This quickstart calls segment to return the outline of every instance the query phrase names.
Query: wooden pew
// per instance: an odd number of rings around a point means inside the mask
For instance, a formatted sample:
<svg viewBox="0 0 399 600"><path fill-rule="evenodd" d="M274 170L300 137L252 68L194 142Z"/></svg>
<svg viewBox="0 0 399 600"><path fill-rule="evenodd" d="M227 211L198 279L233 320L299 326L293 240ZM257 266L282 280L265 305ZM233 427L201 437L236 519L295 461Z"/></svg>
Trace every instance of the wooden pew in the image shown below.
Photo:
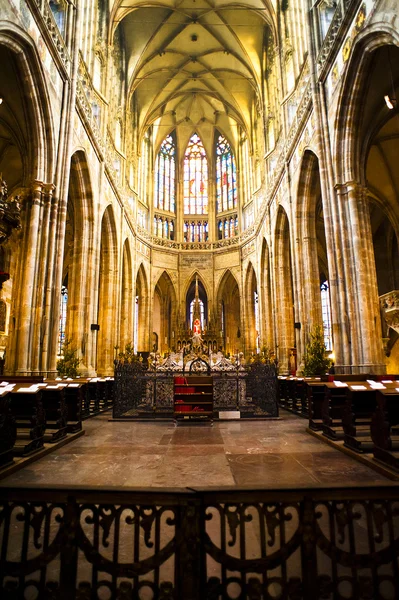
<svg viewBox="0 0 399 600"><path fill-rule="evenodd" d="M341 387L335 382L326 382L324 387L325 391L325 396L322 405L322 433L328 438L334 440L339 440L344 438L343 422L342 421L344 411L346 404L346 387Z"/></svg>
<svg viewBox="0 0 399 600"><path fill-rule="evenodd" d="M82 418L87 418L87 416L94 416L100 412L100 396L101 386L98 385L98 378L93 378L88 380L88 388L89 414L82 415Z"/></svg>
<svg viewBox="0 0 399 600"><path fill-rule="evenodd" d="M4 389L0 391L0 468L7 466L13 463L13 449L16 439L17 432L16 427L15 418L10 408L11 400L10 390Z"/></svg>
<svg viewBox="0 0 399 600"><path fill-rule="evenodd" d="M16 419L17 433L17 438L13 450L14 455L27 455L41 449L43 446L46 418L43 402L41 388L30 388L25 384L16 384L14 388L10 393L11 397L11 409Z"/></svg>
<svg viewBox="0 0 399 600"><path fill-rule="evenodd" d="M82 430L82 414L88 404L88 386L86 381L76 380L72 382L68 382L67 386L64 388L65 400L67 408L67 433L75 433Z"/></svg>
<svg viewBox="0 0 399 600"><path fill-rule="evenodd" d="M278 388L279 400L279 404L281 408L286 408L287 404L288 388L288 378L283 376L279 376L278 379Z"/></svg>
<svg viewBox="0 0 399 600"><path fill-rule="evenodd" d="M296 414L301 416L305 416L304 413L304 398L303 398L305 390L304 382L304 378L299 377L295 377L292 382L292 411Z"/></svg>
<svg viewBox="0 0 399 600"><path fill-rule="evenodd" d="M371 420L371 435L373 443L373 453L375 458L395 469L399 471L399 435L395 432L395 426L399 426L399 391L395 388L388 388L385 390L377 390L376 397L377 409Z"/></svg>
<svg viewBox="0 0 399 600"><path fill-rule="evenodd" d="M305 392L307 397L308 403L309 428L315 431L318 431L322 429L323 421L323 405L325 401L325 382L321 382L320 379L313 379L305 381Z"/></svg>
<svg viewBox="0 0 399 600"><path fill-rule="evenodd" d="M46 387L42 387L42 396L44 408L46 415L46 425L44 437L44 442L55 443L66 437L67 431L67 406L65 400L64 388L68 385L65 383L58 383L56 384L47 384Z"/></svg>
<svg viewBox="0 0 399 600"><path fill-rule="evenodd" d="M346 389L346 404L343 415L344 443L345 446L357 452L370 452L373 448L370 430L371 419L376 409L376 389L365 382L349 385Z"/></svg>

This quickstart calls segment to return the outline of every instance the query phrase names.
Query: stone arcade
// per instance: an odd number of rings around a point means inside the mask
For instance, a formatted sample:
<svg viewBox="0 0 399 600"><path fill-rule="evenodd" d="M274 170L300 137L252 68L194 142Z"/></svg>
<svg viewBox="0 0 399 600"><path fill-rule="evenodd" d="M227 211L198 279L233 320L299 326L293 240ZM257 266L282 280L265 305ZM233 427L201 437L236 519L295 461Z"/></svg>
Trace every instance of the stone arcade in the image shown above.
<svg viewBox="0 0 399 600"><path fill-rule="evenodd" d="M0 28L1 77L0 132L0 172L8 187L8 197L21 207L20 226L1 248L0 271L10 274L1 291L2 311L0 349L5 356L5 374L53 374L66 337L77 348L82 375L111 375L116 350L131 342L137 352L179 350L190 334L195 281L198 277L202 325L213 348L229 353L243 352L246 358L264 348L277 354L281 373L288 372L290 355L300 369L308 333L316 323L324 322L326 342L340 372L396 372L399 365L399 346L392 313L385 319L386 298L393 296L398 285L399 180L396 165L399 130L397 110L399 63L396 0L307 3L303 0L246 2L241 5L185 1L157 6L138 4L133 0L121 2L18 1L2 0Z"/></svg>
<svg viewBox="0 0 399 600"><path fill-rule="evenodd" d="M398 598L399 360L399 0L0 0L0 367L3 371L0 394L0 549L0 596L6 598L111 598L197 600L296 598L315 600L319 598ZM117 421L128 412L138 413L129 380L125 387L124 410L109 423L115 361L121 352L135 356L125 368L138 369L146 362L147 421ZM316 325L323 327L325 344L344 382L305 381L300 377L307 342ZM266 406L258 419L265 387L255 371L266 367L258 356L279 367L281 419ZM219 360L230 372L182 379L168 367L192 354L214 366ZM57 363L70 347L77 353L80 377L74 381L56 381ZM161 417L156 423L152 391L158 386L159 396L180 427ZM214 411L236 412L241 421L213 421ZM254 373L254 383L243 383L244 370ZM384 388L381 374L393 374Z"/></svg>

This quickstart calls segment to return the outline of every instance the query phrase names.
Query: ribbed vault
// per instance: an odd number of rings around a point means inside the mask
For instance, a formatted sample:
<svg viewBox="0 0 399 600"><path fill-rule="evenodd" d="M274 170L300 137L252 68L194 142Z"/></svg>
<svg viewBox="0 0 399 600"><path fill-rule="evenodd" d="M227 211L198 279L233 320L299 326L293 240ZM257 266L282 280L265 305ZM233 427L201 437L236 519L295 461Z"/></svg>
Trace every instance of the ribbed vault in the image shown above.
<svg viewBox="0 0 399 600"><path fill-rule="evenodd" d="M237 3L200 0L186 0L151 3L134 0L116 0L113 9L112 36L119 27L124 41L128 91L132 109L136 116L140 138L150 125L154 125L155 147L159 146L167 133L176 128L178 132L178 144L184 147L193 131L197 131L205 143L211 143L215 126L235 145L243 131L249 137L254 123L254 114L262 104L262 82L267 64L266 46L273 46L274 10L272 4L256 0Z"/></svg>

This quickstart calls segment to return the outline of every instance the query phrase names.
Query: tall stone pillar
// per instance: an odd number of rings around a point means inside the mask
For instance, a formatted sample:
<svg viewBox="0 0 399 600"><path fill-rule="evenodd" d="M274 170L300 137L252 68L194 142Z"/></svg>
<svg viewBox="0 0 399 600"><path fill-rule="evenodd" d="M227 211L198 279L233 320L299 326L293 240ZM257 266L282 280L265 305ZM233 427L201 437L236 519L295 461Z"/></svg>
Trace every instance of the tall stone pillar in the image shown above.
<svg viewBox="0 0 399 600"><path fill-rule="evenodd" d="M341 228L342 244L344 252L343 260L347 301L346 326L348 339L350 346L350 358L353 372L384 372L385 368L379 312L379 304L372 235L366 190L356 182L352 181L336 187L341 205Z"/></svg>
<svg viewBox="0 0 399 600"><path fill-rule="evenodd" d="M28 204L25 225L26 230L19 266L20 274L17 286L18 292L16 300L17 311L15 317L15 356L14 369L19 374L26 374L32 371L31 359L34 354L37 356L39 350L32 347L38 343L39 336L34 332L38 322L34 317L37 306L37 302L41 303L42 297L38 288L38 265L40 261L44 261L45 257L41 256L41 231L43 204L43 183L35 181L33 185L30 200L26 200Z"/></svg>

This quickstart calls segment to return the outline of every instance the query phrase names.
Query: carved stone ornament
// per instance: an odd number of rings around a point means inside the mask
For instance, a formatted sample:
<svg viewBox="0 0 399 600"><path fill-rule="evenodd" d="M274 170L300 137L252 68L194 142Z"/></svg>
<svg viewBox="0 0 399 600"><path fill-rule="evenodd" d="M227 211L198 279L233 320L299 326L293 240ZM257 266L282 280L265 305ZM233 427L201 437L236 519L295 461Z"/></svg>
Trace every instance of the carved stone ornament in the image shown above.
<svg viewBox="0 0 399 600"><path fill-rule="evenodd" d="M380 301L381 313L382 321L385 320L386 324L397 332L399 333L399 290L395 290L381 296L380 297Z"/></svg>
<svg viewBox="0 0 399 600"><path fill-rule="evenodd" d="M16 195L13 199L8 197L8 191L6 182L0 174L0 244L5 243L11 235L14 229L21 229L20 202L20 197Z"/></svg>

